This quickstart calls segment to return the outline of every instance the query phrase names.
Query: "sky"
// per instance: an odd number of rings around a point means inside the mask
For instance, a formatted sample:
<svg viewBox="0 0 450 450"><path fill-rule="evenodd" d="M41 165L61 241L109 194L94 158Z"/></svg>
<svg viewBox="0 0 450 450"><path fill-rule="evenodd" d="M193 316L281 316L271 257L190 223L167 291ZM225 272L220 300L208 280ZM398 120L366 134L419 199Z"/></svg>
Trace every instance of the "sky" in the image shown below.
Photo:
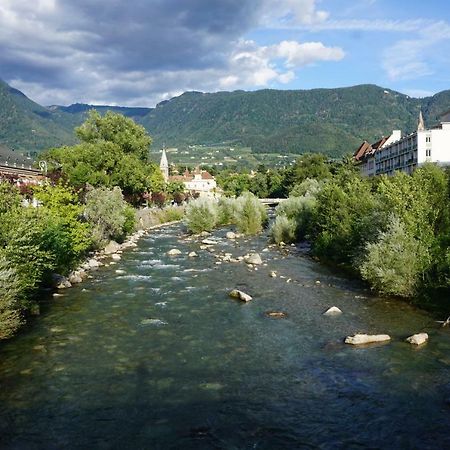
<svg viewBox="0 0 450 450"><path fill-rule="evenodd" d="M192 90L206 92L265 89L303 89L339 87L371 83L416 97L423 97L450 88L450 6L447 0L135 0L0 0L0 78L42 105L81 103L153 107L159 102Z"/></svg>

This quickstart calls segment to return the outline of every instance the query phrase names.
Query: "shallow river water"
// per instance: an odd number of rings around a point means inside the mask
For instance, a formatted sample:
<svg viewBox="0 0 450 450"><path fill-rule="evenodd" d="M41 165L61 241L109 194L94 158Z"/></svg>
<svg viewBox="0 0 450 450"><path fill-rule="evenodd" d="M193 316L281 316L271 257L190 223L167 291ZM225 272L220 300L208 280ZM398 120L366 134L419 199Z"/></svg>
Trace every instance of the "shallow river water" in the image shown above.
<svg viewBox="0 0 450 450"><path fill-rule="evenodd" d="M224 231L215 234L220 240L215 253L229 252L236 256L258 250L267 265L251 270L243 263L218 263L213 253L199 249L199 242L184 240L181 226L174 226L143 237L136 248L124 253L119 264L99 269L90 280L64 292L64 296L54 299L43 315L18 337L0 346L0 449L232 449L361 448L450 448L450 330L439 328L430 315L401 302L376 298L293 249L283 256L277 249L262 252L267 245L266 236L234 242L223 238ZM356 348L343 344L343 337L357 332L389 333L393 341L384 345ZM428 332L431 340L421 348L414 348L403 339L422 330ZM246 305L229 298L227 293L236 286L255 298ZM341 316L327 317L322 313L333 304L344 310ZM287 318L273 319L264 314L271 310L287 312ZM184 255L169 258L165 252L178 247ZM187 258L188 251L198 251L200 258ZM278 271L278 278L268 277L271 270Z"/></svg>

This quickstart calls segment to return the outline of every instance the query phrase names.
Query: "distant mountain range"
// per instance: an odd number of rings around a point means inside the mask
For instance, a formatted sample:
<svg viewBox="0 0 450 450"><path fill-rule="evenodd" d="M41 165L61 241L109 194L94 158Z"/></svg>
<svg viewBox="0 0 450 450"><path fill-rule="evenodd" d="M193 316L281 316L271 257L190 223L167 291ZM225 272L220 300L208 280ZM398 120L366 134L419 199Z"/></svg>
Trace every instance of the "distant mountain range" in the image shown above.
<svg viewBox="0 0 450 450"><path fill-rule="evenodd" d="M154 108L134 108L114 106L95 106L83 104L43 107L0 80L0 144L24 152L37 152L50 147L75 144L76 140L72 129L83 122L89 109L95 108L101 112L112 110L132 118L146 128L154 141L153 148L159 148L164 142L169 148L198 144L213 144L226 143L251 147L253 152L300 153L309 152L322 152L334 157L338 157L355 149L363 139L375 140L397 128L410 133L416 126L419 109L422 109L427 125L437 124L441 116L450 110L450 90L443 91L433 96L419 99L373 85L361 85L347 88L300 90L271 90L222 92L214 93L187 92L170 100L161 102Z"/></svg>

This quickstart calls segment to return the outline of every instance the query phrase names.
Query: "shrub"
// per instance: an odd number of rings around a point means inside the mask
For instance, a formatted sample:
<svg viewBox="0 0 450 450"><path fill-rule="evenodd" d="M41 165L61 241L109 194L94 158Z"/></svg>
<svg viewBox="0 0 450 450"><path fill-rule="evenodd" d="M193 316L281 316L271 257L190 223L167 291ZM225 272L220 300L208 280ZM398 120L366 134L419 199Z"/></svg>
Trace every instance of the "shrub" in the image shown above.
<svg viewBox="0 0 450 450"><path fill-rule="evenodd" d="M218 225L228 225L234 223L235 219L236 200L231 198L225 197L220 197L218 204L219 210Z"/></svg>
<svg viewBox="0 0 450 450"><path fill-rule="evenodd" d="M290 191L289 196L292 197L311 196L315 197L319 193L322 186L324 182L320 182L316 179L308 178L299 184L294 185L293 189Z"/></svg>
<svg viewBox="0 0 450 450"><path fill-rule="evenodd" d="M102 188L91 189L86 195L85 215L94 228L93 237L95 246L102 247L109 239L122 240L127 231L133 229L134 225L134 212L132 216L128 205L123 198L121 190L118 186L112 189Z"/></svg>
<svg viewBox="0 0 450 450"><path fill-rule="evenodd" d="M265 208L258 199L253 194L246 192L236 199L235 220L238 230L242 233L250 235L256 234L262 231L262 229L267 220L267 213Z"/></svg>
<svg viewBox="0 0 450 450"><path fill-rule="evenodd" d="M407 231L403 222L399 218L392 216L389 222L387 231L380 233L377 242L366 244L366 254L365 259L361 265L360 270L363 279L367 280L374 289L383 294L408 297L414 294L421 280L421 276L429 263L429 257L427 249Z"/></svg>
<svg viewBox="0 0 450 450"><path fill-rule="evenodd" d="M20 281L15 269L11 267L11 263L2 255L0 255L0 339L5 339L11 337L15 332L24 322L21 309L20 300L21 293Z"/></svg>
<svg viewBox="0 0 450 450"><path fill-rule="evenodd" d="M270 230L271 237L274 242L278 244L282 242L287 243L292 243L296 241L296 233L297 223L292 219L287 218L285 215L280 215L276 217L276 218Z"/></svg>
<svg viewBox="0 0 450 450"><path fill-rule="evenodd" d="M218 204L214 199L204 198L199 198L192 201L186 207L185 219L188 230L193 233L199 233L203 231L210 231L214 229L218 222Z"/></svg>
<svg viewBox="0 0 450 450"><path fill-rule="evenodd" d="M284 216L295 224L295 238L289 242L291 242L305 238L309 231L310 230L311 222L316 206L316 201L314 197L310 196L304 196L300 197L290 197L286 200L282 202L277 206L276 211L277 216Z"/></svg>

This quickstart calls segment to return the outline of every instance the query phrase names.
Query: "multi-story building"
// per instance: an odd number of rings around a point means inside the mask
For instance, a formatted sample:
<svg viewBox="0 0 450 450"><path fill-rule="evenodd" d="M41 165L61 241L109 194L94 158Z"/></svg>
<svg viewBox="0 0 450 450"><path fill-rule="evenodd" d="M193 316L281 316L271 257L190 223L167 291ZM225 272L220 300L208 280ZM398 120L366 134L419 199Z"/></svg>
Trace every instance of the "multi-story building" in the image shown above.
<svg viewBox="0 0 450 450"><path fill-rule="evenodd" d="M362 175L367 176L371 176L383 174L392 175L397 171L401 171L410 174L419 166L427 162L431 162L441 165L450 165L450 122L447 118L437 126L426 130L423 119L422 114L420 111L417 131L403 137L400 130L394 130L389 137L383 138L374 144L370 144L366 141L358 148L354 154L354 159L359 166Z"/></svg>

